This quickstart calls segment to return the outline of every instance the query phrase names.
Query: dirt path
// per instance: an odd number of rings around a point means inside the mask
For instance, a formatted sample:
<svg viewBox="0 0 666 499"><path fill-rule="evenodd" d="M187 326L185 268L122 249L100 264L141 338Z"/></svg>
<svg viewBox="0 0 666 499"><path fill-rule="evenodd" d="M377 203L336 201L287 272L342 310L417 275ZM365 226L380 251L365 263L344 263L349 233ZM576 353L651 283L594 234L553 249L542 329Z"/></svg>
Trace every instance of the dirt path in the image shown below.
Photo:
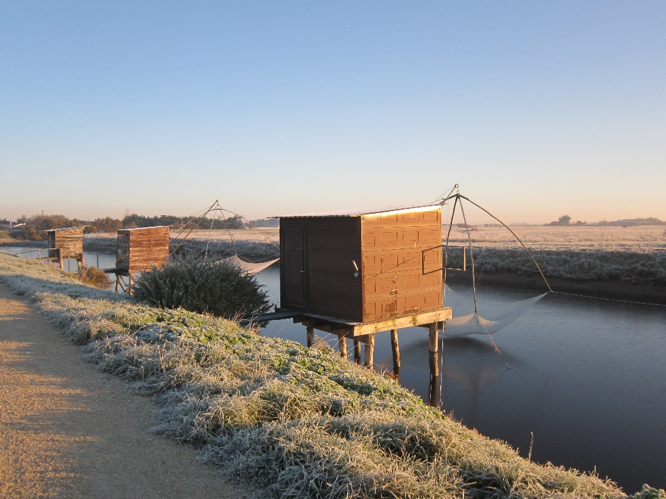
<svg viewBox="0 0 666 499"><path fill-rule="evenodd" d="M28 304L0 285L0 497L4 499L17 498L146 498L253 498L251 490L225 481L217 468L196 463L194 450L148 432L154 407L149 399L127 393L127 383L101 373L82 359L82 354Z"/></svg>

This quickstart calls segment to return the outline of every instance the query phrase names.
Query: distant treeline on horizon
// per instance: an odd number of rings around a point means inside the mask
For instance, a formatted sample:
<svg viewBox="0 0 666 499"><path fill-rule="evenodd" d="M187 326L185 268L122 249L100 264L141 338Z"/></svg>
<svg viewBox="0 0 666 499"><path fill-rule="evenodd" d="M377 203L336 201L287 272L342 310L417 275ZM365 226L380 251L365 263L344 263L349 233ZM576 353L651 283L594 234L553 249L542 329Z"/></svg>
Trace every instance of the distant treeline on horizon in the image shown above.
<svg viewBox="0 0 666 499"><path fill-rule="evenodd" d="M113 233L120 229L159 226L171 226L174 230L187 229L215 229L219 230L277 226L278 220L262 220L246 221L240 216L210 218L206 217L195 218L164 215L149 217L132 213L121 219L115 219L111 217L99 218L91 221L76 219L69 219L62 215L35 215L31 217L22 216L14 224L5 219L0 219L0 228L7 230L11 229L10 234L17 239L24 240L40 240L45 239L45 230L69 227L85 226L84 233Z"/></svg>
<svg viewBox="0 0 666 499"><path fill-rule="evenodd" d="M85 226L84 233L113 233L120 229L159 226L171 226L174 230L189 229L219 230L252 228L257 227L278 227L279 223L278 219L262 219L248 221L238 215L226 218L219 216L214 218L202 217L198 218L164 215L149 217L133 213L121 219L115 219L111 217L99 218L91 221L78 219L69 219L62 215L35 215L31 217L22 216L15 222L11 222L4 218L0 219L0 230L9 231L12 237L21 240L40 240L45 239L44 230L80 226ZM549 226L619 226L666 225L666 222L654 217L646 218L625 219L613 221L603 221L592 223L573 221L567 214L555 221L544 225ZM500 224L483 224L480 226L494 226ZM533 225L531 224L510 224L514 225Z"/></svg>

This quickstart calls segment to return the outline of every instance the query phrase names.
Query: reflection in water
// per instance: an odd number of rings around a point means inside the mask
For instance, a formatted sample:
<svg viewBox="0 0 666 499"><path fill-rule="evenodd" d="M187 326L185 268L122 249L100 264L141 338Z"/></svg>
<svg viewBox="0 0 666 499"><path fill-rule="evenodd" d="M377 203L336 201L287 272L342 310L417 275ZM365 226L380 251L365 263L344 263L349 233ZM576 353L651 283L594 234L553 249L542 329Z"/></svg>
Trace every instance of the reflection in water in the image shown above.
<svg viewBox="0 0 666 499"><path fill-rule="evenodd" d="M666 308L557 295L548 295L515 322L492 336L503 355L497 353L488 336L447 338L445 333L440 336L440 358L441 408L488 437L506 441L526 456L534 433L533 460L589 471L595 470L603 477L609 476L628 491L636 491L646 482L661 488L666 488L666 469L663 465L663 451L666 445L666 362ZM399 332L401 356L400 384L428 400L428 329L407 327ZM480 287L478 291L479 313L483 316L498 316L514 302L530 298L530 294L512 290ZM305 328L284 320L273 322L262 330L263 334L305 342ZM389 332L377 334L375 356L377 369L390 371L393 367ZM274 304L279 302L279 267L271 267L256 276L265 285ZM456 293L468 301L467 310L462 303L455 315L463 315L474 310L471 289L457 289ZM326 340L335 346L335 337L317 332Z"/></svg>

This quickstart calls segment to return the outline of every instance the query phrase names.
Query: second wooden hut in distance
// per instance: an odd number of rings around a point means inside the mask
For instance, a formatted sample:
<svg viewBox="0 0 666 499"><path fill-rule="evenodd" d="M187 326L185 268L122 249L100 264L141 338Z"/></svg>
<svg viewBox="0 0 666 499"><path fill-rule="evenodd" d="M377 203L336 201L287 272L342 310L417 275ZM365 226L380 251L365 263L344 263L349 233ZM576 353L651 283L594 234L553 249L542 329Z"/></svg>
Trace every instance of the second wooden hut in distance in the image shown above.
<svg viewBox="0 0 666 499"><path fill-rule="evenodd" d="M305 314L341 319L350 322L364 323L406 316L443 308L442 273L442 224L440 204L409 207L315 213L280 217L281 271L281 308L301 310Z"/></svg>
<svg viewBox="0 0 666 499"><path fill-rule="evenodd" d="M170 238L170 226L156 226L152 227L125 229L118 229L117 234L117 261L116 265L119 275L130 275L150 270L153 266L160 267L165 264L169 256Z"/></svg>
<svg viewBox="0 0 666 499"><path fill-rule="evenodd" d="M49 257L59 261L61 266L63 265L63 260L68 259L75 259L78 265L83 265L83 230L86 226L70 227L46 230L47 234Z"/></svg>

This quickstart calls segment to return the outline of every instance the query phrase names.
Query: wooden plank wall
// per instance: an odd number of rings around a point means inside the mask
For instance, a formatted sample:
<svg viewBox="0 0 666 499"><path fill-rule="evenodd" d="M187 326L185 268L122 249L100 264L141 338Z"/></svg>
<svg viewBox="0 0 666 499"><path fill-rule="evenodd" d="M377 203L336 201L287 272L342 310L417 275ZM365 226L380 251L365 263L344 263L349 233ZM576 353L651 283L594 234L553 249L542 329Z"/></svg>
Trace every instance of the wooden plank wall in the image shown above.
<svg viewBox="0 0 666 499"><path fill-rule="evenodd" d="M72 228L55 229L48 232L48 245L49 249L53 249L57 248L61 250L61 255L63 259L72 258L78 258L83 252L83 227L76 227ZM49 256L54 258L58 256L56 251L49 251Z"/></svg>
<svg viewBox="0 0 666 499"><path fill-rule="evenodd" d="M163 227L151 227L131 229L119 229L117 241L117 268L132 274L150 270L154 266L160 267L165 264L169 255L170 229L167 225Z"/></svg>
<svg viewBox="0 0 666 499"><path fill-rule="evenodd" d="M441 308L443 304L441 271L434 271L442 267L442 254L441 247L428 251L424 251L441 245L441 208L428 208L422 210L364 215L361 224L361 240L363 256L362 276L363 280L363 322L373 321L408 315Z"/></svg>

